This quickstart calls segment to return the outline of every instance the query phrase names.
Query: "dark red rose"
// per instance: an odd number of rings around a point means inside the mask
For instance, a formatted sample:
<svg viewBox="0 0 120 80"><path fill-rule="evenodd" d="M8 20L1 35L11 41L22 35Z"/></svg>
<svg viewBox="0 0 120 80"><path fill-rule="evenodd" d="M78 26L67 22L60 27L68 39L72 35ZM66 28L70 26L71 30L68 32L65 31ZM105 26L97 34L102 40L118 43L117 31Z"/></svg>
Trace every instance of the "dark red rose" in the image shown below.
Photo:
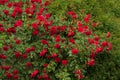
<svg viewBox="0 0 120 80"><path fill-rule="evenodd" d="M0 33L5 31L6 30L2 27L0 27Z"/></svg>
<svg viewBox="0 0 120 80"><path fill-rule="evenodd" d="M27 54L22 54L22 58L25 59L27 58Z"/></svg>
<svg viewBox="0 0 120 80"><path fill-rule="evenodd" d="M18 75L14 75L13 77L14 79L18 79Z"/></svg>
<svg viewBox="0 0 120 80"><path fill-rule="evenodd" d="M91 31L89 30L88 30L84 33L88 36L91 35Z"/></svg>
<svg viewBox="0 0 120 80"><path fill-rule="evenodd" d="M3 48L4 51L8 51L9 47L8 49L8 46L4 45Z"/></svg>
<svg viewBox="0 0 120 80"><path fill-rule="evenodd" d="M60 58L55 58L55 62L58 62L56 63L60 62Z"/></svg>
<svg viewBox="0 0 120 80"><path fill-rule="evenodd" d="M52 26L50 29L50 34L52 34L52 35L57 33L57 27L56 26Z"/></svg>
<svg viewBox="0 0 120 80"><path fill-rule="evenodd" d="M21 53L17 51L14 52L14 53L16 57L16 58L20 58L21 57Z"/></svg>
<svg viewBox="0 0 120 80"><path fill-rule="evenodd" d="M33 30L32 34L35 36L37 36L39 32L38 30Z"/></svg>
<svg viewBox="0 0 120 80"><path fill-rule="evenodd" d="M19 71L17 70L13 70L13 74L15 75L18 74Z"/></svg>
<svg viewBox="0 0 120 80"><path fill-rule="evenodd" d="M7 56L4 54L0 54L0 59L7 59Z"/></svg>
<svg viewBox="0 0 120 80"><path fill-rule="evenodd" d="M8 66L3 66L3 69L7 71L8 70L12 67Z"/></svg>
<svg viewBox="0 0 120 80"><path fill-rule="evenodd" d="M100 37L99 36L95 36L94 39L95 41L99 41L100 39Z"/></svg>
<svg viewBox="0 0 120 80"><path fill-rule="evenodd" d="M9 72L6 72L6 76L8 79L12 78L13 75Z"/></svg>
<svg viewBox="0 0 120 80"><path fill-rule="evenodd" d="M21 41L17 39L15 42L17 43L15 44L20 44L21 42Z"/></svg>
<svg viewBox="0 0 120 80"><path fill-rule="evenodd" d="M27 62L26 65L26 67L28 67L32 66L32 63L31 62Z"/></svg>

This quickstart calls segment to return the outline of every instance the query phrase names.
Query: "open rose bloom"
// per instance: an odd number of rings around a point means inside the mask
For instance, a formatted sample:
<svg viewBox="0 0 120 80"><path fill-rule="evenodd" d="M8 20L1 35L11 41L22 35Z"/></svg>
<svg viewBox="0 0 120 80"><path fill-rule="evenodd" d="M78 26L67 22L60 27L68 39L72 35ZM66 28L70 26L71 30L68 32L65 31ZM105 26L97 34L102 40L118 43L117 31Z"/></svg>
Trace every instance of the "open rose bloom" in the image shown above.
<svg viewBox="0 0 120 80"><path fill-rule="evenodd" d="M18 2L6 0L0 0L0 13L1 11L0 18L0 34L5 35L3 39L3 45L0 49L0 79L6 80L8 79L12 80L16 79L21 80L33 80L31 79L40 80L58 80L56 79L64 80L62 79L67 80L66 78L68 77L73 80L80 79L84 78L85 73L81 72L86 68L91 66L95 66L95 59L96 55L105 51L110 51L112 48L112 44L105 39L110 37L110 32L108 32L104 38L98 37L100 36L96 34L93 29L98 26L95 23L95 21L91 20L91 14L81 15L85 17L81 20L79 17L79 13L77 15L75 11L70 11L66 12L66 18L60 22L58 22L54 19L54 15L49 13L47 7L49 6L50 2L49 0L45 1L39 0L26 0L26 2L22 2L22 0ZM73 76L75 77L71 77L71 75Z"/></svg>

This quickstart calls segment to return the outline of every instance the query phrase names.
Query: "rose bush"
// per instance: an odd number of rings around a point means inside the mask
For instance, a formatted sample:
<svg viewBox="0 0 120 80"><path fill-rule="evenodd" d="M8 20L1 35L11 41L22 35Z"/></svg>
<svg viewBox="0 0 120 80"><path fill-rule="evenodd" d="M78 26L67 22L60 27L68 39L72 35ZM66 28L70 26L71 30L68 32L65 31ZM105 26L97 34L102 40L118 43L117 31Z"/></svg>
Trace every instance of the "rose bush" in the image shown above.
<svg viewBox="0 0 120 80"><path fill-rule="evenodd" d="M1 18L0 27L0 34L2 34L7 35L2 39L4 40L3 45L3 46L0 51L0 78L3 79L12 79L10 80L17 79L23 80L27 79L50 80L54 80L58 79L63 80L80 79L84 78L86 72L86 68L95 65L95 59L94 59L96 55L107 50L108 51L112 50L112 44L106 40L110 37L110 32L108 32L104 38L98 37L100 36L95 33L94 28L97 27L98 23L91 19L91 15L90 14L86 14L80 15L73 11L66 12L66 16L61 20L56 20L53 15L49 13L47 7L50 3L49 1L35 0L33 0L25 2L19 1L21 2L14 2L7 0L1 0L0 3Z"/></svg>

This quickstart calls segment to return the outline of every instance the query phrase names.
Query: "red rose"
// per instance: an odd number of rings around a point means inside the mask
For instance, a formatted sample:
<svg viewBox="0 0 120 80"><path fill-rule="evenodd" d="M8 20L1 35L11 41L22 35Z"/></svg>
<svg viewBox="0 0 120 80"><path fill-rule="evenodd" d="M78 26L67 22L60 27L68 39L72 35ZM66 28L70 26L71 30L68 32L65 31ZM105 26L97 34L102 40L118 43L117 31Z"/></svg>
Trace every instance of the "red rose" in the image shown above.
<svg viewBox="0 0 120 80"><path fill-rule="evenodd" d="M64 66L68 64L68 61L66 60L62 60L62 65Z"/></svg>
<svg viewBox="0 0 120 80"><path fill-rule="evenodd" d="M105 41L101 43L101 46L106 47L104 46L108 46L108 42L106 41Z"/></svg>
<svg viewBox="0 0 120 80"><path fill-rule="evenodd" d="M82 73L81 75L80 73L78 76L78 79L82 79L83 77Z"/></svg>
<svg viewBox="0 0 120 80"><path fill-rule="evenodd" d="M54 48L60 48L60 44L56 44L55 43Z"/></svg>
<svg viewBox="0 0 120 80"><path fill-rule="evenodd" d="M42 21L46 20L44 19L46 18L42 15L37 15L36 19Z"/></svg>
<svg viewBox="0 0 120 80"><path fill-rule="evenodd" d="M10 8L12 7L12 2L8 2L7 7Z"/></svg>
<svg viewBox="0 0 120 80"><path fill-rule="evenodd" d="M87 14L85 18L84 17L84 22L87 23L88 23L91 16L90 14Z"/></svg>
<svg viewBox="0 0 120 80"><path fill-rule="evenodd" d="M49 59L52 57L49 55L47 55L46 58Z"/></svg>
<svg viewBox="0 0 120 80"><path fill-rule="evenodd" d="M46 63L45 62L44 67L47 67L48 65L48 63Z"/></svg>
<svg viewBox="0 0 120 80"><path fill-rule="evenodd" d="M42 44L48 44L47 40L43 39L41 41Z"/></svg>
<svg viewBox="0 0 120 80"><path fill-rule="evenodd" d="M38 24L36 23L32 23L32 27L33 29L37 29L38 28Z"/></svg>
<svg viewBox="0 0 120 80"><path fill-rule="evenodd" d="M97 23L93 22L95 23L92 23L92 26L95 27L97 26Z"/></svg>
<svg viewBox="0 0 120 80"><path fill-rule="evenodd" d="M40 75L37 76L38 80L42 80L43 77Z"/></svg>
<svg viewBox="0 0 120 80"><path fill-rule="evenodd" d="M6 31L8 34L12 33L16 33L16 32L15 28L11 27L6 30Z"/></svg>
<svg viewBox="0 0 120 80"><path fill-rule="evenodd" d="M73 39L69 39L69 41L70 43L75 44L75 40Z"/></svg>
<svg viewBox="0 0 120 80"><path fill-rule="evenodd" d="M84 25L79 21L78 20L77 25L78 27L82 27Z"/></svg>
<svg viewBox="0 0 120 80"><path fill-rule="evenodd" d="M55 38L56 43L57 42L60 42L61 38L60 40L60 35L57 35Z"/></svg>
<svg viewBox="0 0 120 80"><path fill-rule="evenodd" d="M79 69L77 70L75 70L75 74L81 74L81 70Z"/></svg>
<svg viewBox="0 0 120 80"><path fill-rule="evenodd" d="M15 7L13 12L18 13L20 16L22 13L22 9L19 7Z"/></svg>
<svg viewBox="0 0 120 80"><path fill-rule="evenodd" d="M108 38L112 35L111 34L109 31L106 35L106 38Z"/></svg>
<svg viewBox="0 0 120 80"><path fill-rule="evenodd" d="M16 14L16 12L13 12L11 15L11 17L15 18ZM15 24L15 26L16 26L16 25Z"/></svg>
<svg viewBox="0 0 120 80"><path fill-rule="evenodd" d="M0 4L4 5L4 4L8 2L8 0L0 0Z"/></svg>
<svg viewBox="0 0 120 80"><path fill-rule="evenodd" d="M49 19L50 18L50 14L49 13L45 15L46 19Z"/></svg>
<svg viewBox="0 0 120 80"><path fill-rule="evenodd" d="M72 49L71 51L73 55L78 54L79 51L76 49Z"/></svg>
<svg viewBox="0 0 120 80"><path fill-rule="evenodd" d="M46 6L50 5L49 4L49 1L47 1L43 4Z"/></svg>
<svg viewBox="0 0 120 80"><path fill-rule="evenodd" d="M75 34L73 30L69 30L68 33L68 37L73 37Z"/></svg>
<svg viewBox="0 0 120 80"><path fill-rule="evenodd" d="M28 53L30 53L31 49L32 48L26 48L25 52Z"/></svg>
<svg viewBox="0 0 120 80"><path fill-rule="evenodd" d="M89 66L94 66L95 65L95 61L96 60L92 59L88 61L87 64Z"/></svg>
<svg viewBox="0 0 120 80"><path fill-rule="evenodd" d="M56 52L55 54L54 52L52 55L52 58L56 58L57 56Z"/></svg>
<svg viewBox="0 0 120 80"><path fill-rule="evenodd" d="M31 73L30 77L31 75L31 78L35 77L38 73L39 71L40 70L35 70Z"/></svg>
<svg viewBox="0 0 120 80"><path fill-rule="evenodd" d="M82 32L84 32L84 28L80 27L78 27L78 32L84 33Z"/></svg>
<svg viewBox="0 0 120 80"><path fill-rule="evenodd" d="M89 44L93 44L94 42L94 40L89 38L88 37L88 42Z"/></svg>
<svg viewBox="0 0 120 80"><path fill-rule="evenodd" d="M112 44L110 43L108 43L108 47L107 49L109 52L112 48Z"/></svg>
<svg viewBox="0 0 120 80"><path fill-rule="evenodd" d="M22 26L22 20L17 20L14 25L14 27Z"/></svg>
<svg viewBox="0 0 120 80"><path fill-rule="evenodd" d="M47 49L43 49L40 53L39 55L40 57L45 55L47 53Z"/></svg>
<svg viewBox="0 0 120 80"><path fill-rule="evenodd" d="M9 11L7 10L3 10L4 14L7 15L9 14Z"/></svg>
<svg viewBox="0 0 120 80"><path fill-rule="evenodd" d="M89 57L92 58L94 58L96 54L93 52L92 52Z"/></svg>
<svg viewBox="0 0 120 80"><path fill-rule="evenodd" d="M96 47L96 53L102 52L103 50L103 48L102 47L98 47L97 49Z"/></svg>
<svg viewBox="0 0 120 80"><path fill-rule="evenodd" d="M43 77L45 80L47 80L48 76L47 74L44 74Z"/></svg>

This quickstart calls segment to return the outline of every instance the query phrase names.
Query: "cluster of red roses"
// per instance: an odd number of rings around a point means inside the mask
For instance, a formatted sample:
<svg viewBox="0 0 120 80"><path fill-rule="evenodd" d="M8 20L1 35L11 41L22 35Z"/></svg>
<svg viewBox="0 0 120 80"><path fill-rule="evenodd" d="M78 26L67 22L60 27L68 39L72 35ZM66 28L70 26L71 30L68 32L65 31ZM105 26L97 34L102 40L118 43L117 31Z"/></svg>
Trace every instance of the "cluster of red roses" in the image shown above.
<svg viewBox="0 0 120 80"><path fill-rule="evenodd" d="M81 57L78 55L80 55L85 52L87 52L87 59L89 59L85 65L90 66L94 66L95 62L94 57L95 59L95 55L99 53L104 51L104 49L108 50L108 51L112 49L112 44L106 41L100 41L100 37L95 34L94 31L91 30L89 26L96 27L98 23L92 22L90 22L90 14L87 14L83 21L77 21L77 22L76 26L72 26L72 24L68 26L65 25L59 26L54 25L54 20L51 20L51 16L49 12L48 14L46 6L48 6L49 2L49 1L42 2L42 0L32 0L28 2L21 2L23 1L17 2L11 2L8 0L0 0L0 4L6 6L8 7L2 11L4 12L0 16L6 16L10 18L9 20L4 19L2 24L1 22L0 25L0 33L6 33L9 38L6 39L8 39L13 35L14 37L11 42L7 42L5 41L0 53L0 69L4 70L3 77L6 76L7 78L16 79L20 79L19 74L19 70L17 67L14 71L11 64L7 63L8 60L14 58L15 55L16 59L17 60L18 60L22 58L22 61L26 61L25 62L26 67L31 69L30 67L32 67L32 71L30 74L31 79L32 78L36 78L36 76L39 80L43 79L48 80L52 80L52 75L48 75L47 68L49 65L49 61L54 61L57 65L62 66L66 66L73 62L68 59L73 56L76 56ZM27 31L22 33L26 33L30 31L33 33L29 35L32 37L37 37L37 40L34 41L29 44L25 37L25 40L23 39L24 35L18 36L16 35L19 34L16 29L20 30L25 27L27 27ZM41 66L45 66L42 70L38 68L34 67L33 61L28 61L30 57L31 53L37 54L36 58L44 58L43 60L44 64ZM79 43L77 43L76 39L81 40L74 37L77 35L84 35L85 39L83 48L85 48L84 50L80 50ZM82 72L81 71L80 69L74 69L73 72L75 71L75 74L79 79L83 78ZM78 15L73 11L71 11L67 13L72 19L74 19L78 18ZM32 47L25 47L23 51L19 51L16 47L20 45L29 45ZM110 32L108 32L106 36L108 39L110 36ZM22 19L22 16L26 16L27 20L26 22L25 19ZM36 44L35 46L33 43L37 43L41 48L38 48ZM67 58L63 56L67 54ZM40 50L38 55L37 52L38 50ZM11 57L7 55L11 55L12 58L8 58ZM37 41L41 41L38 44ZM6 29L5 25L6 26L8 27ZM10 54L10 53L14 53L15 54ZM11 10L13 11L9 11L9 9ZM67 52L71 51L70 52L70 53ZM1 74L0 77L2 77Z"/></svg>

